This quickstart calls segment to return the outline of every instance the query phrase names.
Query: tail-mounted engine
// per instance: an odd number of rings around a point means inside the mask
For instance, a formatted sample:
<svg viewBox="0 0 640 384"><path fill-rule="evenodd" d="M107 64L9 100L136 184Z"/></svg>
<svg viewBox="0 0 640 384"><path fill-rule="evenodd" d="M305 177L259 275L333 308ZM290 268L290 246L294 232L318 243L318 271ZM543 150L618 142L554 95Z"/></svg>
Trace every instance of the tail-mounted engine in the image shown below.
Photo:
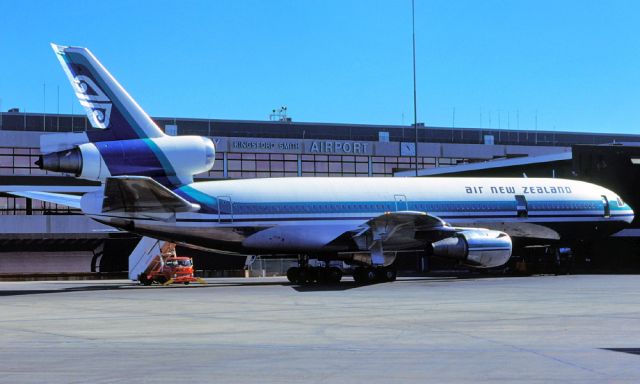
<svg viewBox="0 0 640 384"><path fill-rule="evenodd" d="M210 139L198 136L163 136L165 137L76 144L72 148L43 154L36 163L42 169L55 172L71 173L78 177L85 179L102 181L111 176L133 175L138 176L147 176L153 178L169 178L176 177L183 183L188 183L192 181L194 175L210 170L214 163L215 157L215 151L214 144Z"/></svg>

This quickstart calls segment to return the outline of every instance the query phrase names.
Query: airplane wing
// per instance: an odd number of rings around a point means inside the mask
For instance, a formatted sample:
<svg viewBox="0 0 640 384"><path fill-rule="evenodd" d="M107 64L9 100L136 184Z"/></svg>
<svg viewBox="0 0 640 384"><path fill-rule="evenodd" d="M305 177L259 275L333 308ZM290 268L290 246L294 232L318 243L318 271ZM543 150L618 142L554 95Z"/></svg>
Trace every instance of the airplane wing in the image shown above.
<svg viewBox="0 0 640 384"><path fill-rule="evenodd" d="M414 247L418 244L423 243L429 238L441 238L443 232L449 233L457 230L450 226L440 218L424 212L410 211L399 211L397 212L388 212L367 221L352 237L360 249L371 249L378 244L396 248L401 247L410 248Z"/></svg>
<svg viewBox="0 0 640 384"><path fill-rule="evenodd" d="M124 177L109 177L102 192L97 188L93 187L91 194L97 197L100 213L125 213L133 217L137 216L147 218L158 218L164 214L174 214L178 212L189 212L198 210L200 207L185 200L151 178L139 176L128 176ZM82 196L60 193L37 191L25 191L14 188L18 190L7 190L6 193L17 196L35 199L80 209Z"/></svg>
<svg viewBox="0 0 640 384"><path fill-rule="evenodd" d="M510 237L505 233L498 231L475 227L471 228L453 227L438 217L423 212L402 211L386 213L371 219L364 224L359 231L353 235L353 239L360 250L370 250L371 265L384 265L387 261L383 250L424 249L429 246L433 254L461 260L468 265L479 267L491 267L504 264L511 254L512 244Z"/></svg>
<svg viewBox="0 0 640 384"><path fill-rule="evenodd" d="M81 208L80 204L81 196L58 193L45 192L31 191L26 191L22 192L5 192L12 195L34 199L67 206L73 208L79 209Z"/></svg>

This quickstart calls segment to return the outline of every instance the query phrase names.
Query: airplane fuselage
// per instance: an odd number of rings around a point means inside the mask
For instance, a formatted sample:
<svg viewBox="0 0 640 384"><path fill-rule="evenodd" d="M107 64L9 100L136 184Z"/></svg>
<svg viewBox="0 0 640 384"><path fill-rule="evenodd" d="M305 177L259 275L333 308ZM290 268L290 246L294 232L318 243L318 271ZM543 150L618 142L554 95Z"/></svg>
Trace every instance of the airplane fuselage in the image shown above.
<svg viewBox="0 0 640 384"><path fill-rule="evenodd" d="M608 235L621 229L633 220L633 211L614 192L599 186L579 181L560 179L526 178L288 178L229 180L194 183L178 188L174 192L201 207L198 212L176 214L175 220L130 219L102 214L91 216L99 221L145 235L228 252L247 254L261 254L307 252L347 252L357 250L348 237L339 235L364 225L369 220L386 212L424 212L440 218L453 226L495 229L503 231L518 239L572 242L572 237L589 238L595 235ZM387 244L386 250L412 249L422 243Z"/></svg>

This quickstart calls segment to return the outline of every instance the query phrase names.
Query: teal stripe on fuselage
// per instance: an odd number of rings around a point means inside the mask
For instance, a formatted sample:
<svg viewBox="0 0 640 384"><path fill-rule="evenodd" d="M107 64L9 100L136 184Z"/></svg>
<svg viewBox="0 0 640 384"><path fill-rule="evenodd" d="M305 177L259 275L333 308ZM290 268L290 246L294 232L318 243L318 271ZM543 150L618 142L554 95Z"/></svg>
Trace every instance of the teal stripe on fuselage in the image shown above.
<svg viewBox="0 0 640 384"><path fill-rule="evenodd" d="M158 146L152 139L148 138L142 138L143 142L147 145L156 156L158 160L162 166L167 177L172 184L177 186L181 184L180 180L175 176L176 172L173 166L162 150Z"/></svg>
<svg viewBox="0 0 640 384"><path fill-rule="evenodd" d="M377 212L411 210L409 211L460 213L467 212L472 213L511 212L516 213L516 200L496 201L428 201L406 202L402 201L330 202L274 202L256 203L234 202L230 205L226 199L225 204L221 204L222 214L247 215L331 213L340 214ZM551 200L549 201L533 201L528 203L528 212L533 213L540 211L572 212L591 211L605 211L601 200L569 200L557 201ZM189 185L177 189L205 208L204 210L210 212L218 212L218 199L197 190ZM610 212L630 210L628 206L619 207L615 204L610 204Z"/></svg>
<svg viewBox="0 0 640 384"><path fill-rule="evenodd" d="M187 198L192 202L199 204L206 211L212 211L217 212L218 208L218 203L217 199L192 187L188 185L186 185L178 188L174 191L183 196Z"/></svg>

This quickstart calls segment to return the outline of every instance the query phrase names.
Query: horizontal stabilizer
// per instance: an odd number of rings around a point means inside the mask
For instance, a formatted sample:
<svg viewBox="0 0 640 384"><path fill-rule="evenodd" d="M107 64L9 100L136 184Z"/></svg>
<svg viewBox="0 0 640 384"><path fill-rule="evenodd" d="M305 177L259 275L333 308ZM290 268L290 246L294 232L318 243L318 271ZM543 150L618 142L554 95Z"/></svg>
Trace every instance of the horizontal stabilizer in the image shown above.
<svg viewBox="0 0 640 384"><path fill-rule="evenodd" d="M108 177L104 189L104 199L102 205L102 212L105 213L149 214L150 213L154 214L184 212L190 212L199 210L200 206L187 201L151 178L139 176Z"/></svg>
<svg viewBox="0 0 640 384"><path fill-rule="evenodd" d="M67 206L72 208L81 209L81 196L57 193L44 192L28 191L23 192L7 192L12 195L34 199Z"/></svg>
<svg viewBox="0 0 640 384"><path fill-rule="evenodd" d="M39 193L44 192L48 192L56 194L81 194L98 190L100 186L84 185L0 185L0 192L5 193L32 192L36 190Z"/></svg>

